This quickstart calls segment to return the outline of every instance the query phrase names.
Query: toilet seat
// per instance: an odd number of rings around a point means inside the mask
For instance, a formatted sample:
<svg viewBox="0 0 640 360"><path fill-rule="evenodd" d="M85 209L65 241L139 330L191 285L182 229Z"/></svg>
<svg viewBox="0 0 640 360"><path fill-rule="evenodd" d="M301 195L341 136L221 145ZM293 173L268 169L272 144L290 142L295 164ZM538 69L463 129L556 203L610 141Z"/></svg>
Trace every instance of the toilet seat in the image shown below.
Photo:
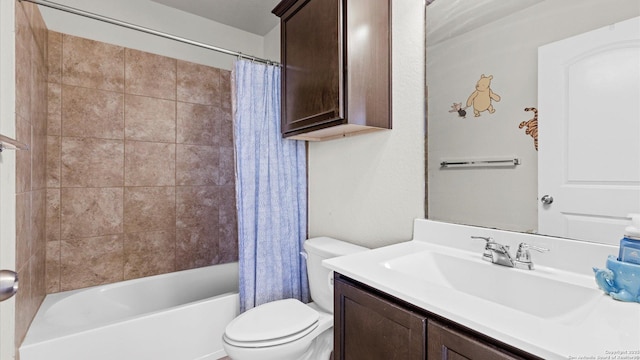
<svg viewBox="0 0 640 360"><path fill-rule="evenodd" d="M280 345L297 340L309 334L318 327L320 313L296 299L285 299L264 304L247 311L236 318L227 327L223 337L225 342L234 346L255 348Z"/></svg>

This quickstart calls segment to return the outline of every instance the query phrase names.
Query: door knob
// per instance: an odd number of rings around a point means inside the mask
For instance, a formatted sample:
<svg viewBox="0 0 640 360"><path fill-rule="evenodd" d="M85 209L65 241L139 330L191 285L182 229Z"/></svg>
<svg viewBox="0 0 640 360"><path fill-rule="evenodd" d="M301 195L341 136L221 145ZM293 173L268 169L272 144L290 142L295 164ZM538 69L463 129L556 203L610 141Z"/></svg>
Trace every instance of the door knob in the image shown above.
<svg viewBox="0 0 640 360"><path fill-rule="evenodd" d="M8 270L0 270L0 302L10 298L17 292L18 288L18 275L16 272Z"/></svg>
<svg viewBox="0 0 640 360"><path fill-rule="evenodd" d="M554 200L552 196L548 195L544 195L540 200L544 205L548 205L552 203L553 203Z"/></svg>

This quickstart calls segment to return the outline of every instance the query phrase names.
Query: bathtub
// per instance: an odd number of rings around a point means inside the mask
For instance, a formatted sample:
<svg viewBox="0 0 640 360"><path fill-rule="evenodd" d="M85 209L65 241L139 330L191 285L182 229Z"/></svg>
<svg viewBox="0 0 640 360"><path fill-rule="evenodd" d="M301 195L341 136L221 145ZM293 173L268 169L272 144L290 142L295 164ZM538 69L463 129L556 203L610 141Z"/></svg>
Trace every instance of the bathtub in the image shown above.
<svg viewBox="0 0 640 360"><path fill-rule="evenodd" d="M216 360L225 356L222 343L222 337L225 327L239 312L238 283L238 263L231 263L149 277L100 286L47 295L36 315L19 350L21 360L188 360Z"/></svg>

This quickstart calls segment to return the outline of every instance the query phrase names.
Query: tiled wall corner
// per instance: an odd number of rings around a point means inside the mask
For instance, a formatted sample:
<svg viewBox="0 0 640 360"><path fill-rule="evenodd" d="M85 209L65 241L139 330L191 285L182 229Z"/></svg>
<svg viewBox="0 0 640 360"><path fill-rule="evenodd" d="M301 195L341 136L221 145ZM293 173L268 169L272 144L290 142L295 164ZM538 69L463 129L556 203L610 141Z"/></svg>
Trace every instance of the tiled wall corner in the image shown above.
<svg viewBox="0 0 640 360"><path fill-rule="evenodd" d="M31 150L16 152L16 267L20 280L20 290L16 296L16 331L15 336L16 348L20 345L33 318L46 293L45 282L46 225L47 217L46 206L47 200L46 179L46 151L49 143L46 136L47 98L47 32L45 24L36 5L29 3L15 1L16 57L16 136L19 141L29 144Z"/></svg>

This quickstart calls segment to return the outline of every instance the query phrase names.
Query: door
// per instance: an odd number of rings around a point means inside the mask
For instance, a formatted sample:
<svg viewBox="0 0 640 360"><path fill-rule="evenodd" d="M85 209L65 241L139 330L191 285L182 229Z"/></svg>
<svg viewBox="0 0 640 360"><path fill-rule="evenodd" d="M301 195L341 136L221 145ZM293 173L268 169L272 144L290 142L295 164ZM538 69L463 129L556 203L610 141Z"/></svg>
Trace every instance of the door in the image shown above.
<svg viewBox="0 0 640 360"><path fill-rule="evenodd" d="M14 1L0 1L0 133L8 136L15 134L15 47L14 28L15 18ZM6 151L0 154L0 269L15 270L15 151ZM5 360L13 359L15 350L14 340L15 326L15 296L7 300L0 302L0 359Z"/></svg>
<svg viewBox="0 0 640 360"><path fill-rule="evenodd" d="M634 18L613 25L540 47L538 68L539 134L538 211L539 233L617 245L628 222L627 214L640 212L640 65L640 18Z"/></svg>
<svg viewBox="0 0 640 360"><path fill-rule="evenodd" d="M426 356L426 317L411 311L399 305L370 292L347 281L340 276L336 276L334 280L334 359L339 360L424 360Z"/></svg>

